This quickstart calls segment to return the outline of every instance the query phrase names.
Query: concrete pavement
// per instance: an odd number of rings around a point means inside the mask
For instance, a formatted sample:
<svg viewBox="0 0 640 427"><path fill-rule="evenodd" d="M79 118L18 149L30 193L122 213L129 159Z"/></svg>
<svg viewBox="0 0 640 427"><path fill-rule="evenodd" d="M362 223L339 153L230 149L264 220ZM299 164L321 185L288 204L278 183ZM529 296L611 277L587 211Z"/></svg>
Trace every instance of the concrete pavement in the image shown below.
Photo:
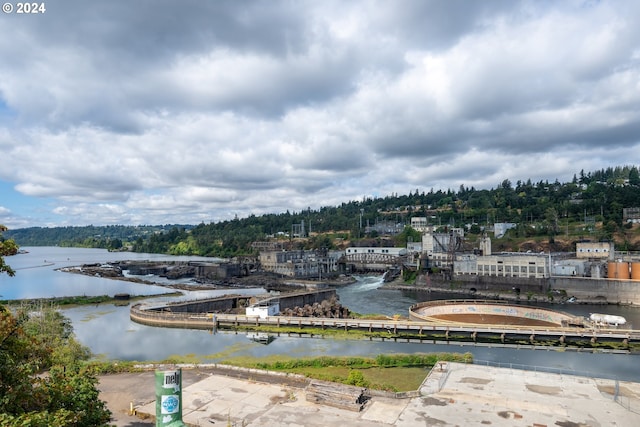
<svg viewBox="0 0 640 427"><path fill-rule="evenodd" d="M277 379L268 383L250 379L240 379L218 374L201 373L199 377L184 381L190 374L183 368L183 421L194 426L232 425L237 426L268 426L289 427L338 425L359 427L372 426L382 427L431 426L468 426L472 425L550 427L606 426L635 427L640 425L640 384L616 381L529 371L452 363L445 363L440 367L434 368L422 385L418 397L399 399L386 396L374 396L360 413L313 403L306 400L304 388L286 382L278 383ZM138 416L155 417L155 403L147 395L145 404L135 405ZM146 388L153 391L153 381L150 375L151 380ZM136 426L128 420L122 426ZM617 390L619 402L612 399Z"/></svg>
<svg viewBox="0 0 640 427"><path fill-rule="evenodd" d="M529 371L452 363L442 370L434 369L421 389L422 397L411 400L394 425L399 427L420 425L425 426L456 426L479 425L504 426L532 426L536 427L551 426L619 426L630 427L640 425L640 383L619 382L618 387L621 404L614 401L615 381L567 375L553 374ZM442 387L438 391L440 381Z"/></svg>

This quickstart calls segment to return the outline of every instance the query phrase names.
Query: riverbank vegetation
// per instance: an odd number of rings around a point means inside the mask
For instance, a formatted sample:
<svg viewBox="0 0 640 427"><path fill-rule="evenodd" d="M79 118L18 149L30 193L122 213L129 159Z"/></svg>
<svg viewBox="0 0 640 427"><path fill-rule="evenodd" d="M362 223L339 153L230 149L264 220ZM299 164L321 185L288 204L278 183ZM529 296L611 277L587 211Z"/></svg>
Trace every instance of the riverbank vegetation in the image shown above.
<svg viewBox="0 0 640 427"><path fill-rule="evenodd" d="M280 357L276 360L238 358L226 360L224 364L258 369L299 374L309 378L346 384L380 390L397 392L417 390L431 369L440 361L449 361L465 363L472 363L474 357L469 353L430 353L426 354L399 354L379 355L375 358L353 357L330 357L326 356L313 358L284 358Z"/></svg>
<svg viewBox="0 0 640 427"><path fill-rule="evenodd" d="M21 245L66 245L118 249L124 247L140 252L226 257L257 254L251 243L256 241L277 240L288 249L330 249L348 246L405 246L408 240L417 241L421 236L408 226L412 217L426 217L429 224L442 228L453 227L465 228L467 240L472 246L487 228L498 221L517 225L493 243L495 251L575 251L575 242L584 239L615 241L617 249L623 251L640 251L640 226L623 221L623 208L640 206L640 174L636 166L621 166L591 172L579 171L570 182L520 181L513 183L506 179L490 190L479 190L461 185L458 191L449 190L409 191L408 195L392 195L346 202L336 206L275 214L255 215L207 224L145 227L61 227L49 229L35 228L8 231L7 235ZM292 235L292 226L303 222L314 232L302 239ZM399 234L382 236L389 227L394 228Z"/></svg>
<svg viewBox="0 0 640 427"><path fill-rule="evenodd" d="M242 356L236 357L224 356L223 365L296 374L314 379L358 386L378 390L397 392L417 390L430 371L438 362L447 361L463 363L473 363L473 356L469 353L420 353L416 354L381 354L374 358L358 357L325 357L295 358L285 355L276 355L261 357ZM124 372L135 372L152 369L159 365L170 364L175 365L186 364L198 366L203 360L187 356L175 356L163 361L145 363L126 361L92 361L86 366L96 375ZM213 354L209 358L216 359L220 356Z"/></svg>
<svg viewBox="0 0 640 427"><path fill-rule="evenodd" d="M51 426L107 426L111 413L98 398L97 379L83 363L90 358L90 350L79 343L73 335L71 323L52 305L23 306L14 312L0 305L0 394L0 426L46 427Z"/></svg>
<svg viewBox="0 0 640 427"><path fill-rule="evenodd" d="M89 372L84 364L91 356L90 350L75 339L70 321L62 315L55 305L42 303L35 305L22 305L12 310L0 304L0 427L9 426L39 427L60 426L73 427L96 426L106 426L112 415L104 403L98 399L97 378ZM2 233L6 228L0 225L0 274L15 275L14 271L4 262L4 257L12 254L15 244L2 239Z"/></svg>
<svg viewBox="0 0 640 427"><path fill-rule="evenodd" d="M138 238L146 238L152 234L163 233L175 228L188 230L194 226L186 225L144 225L132 226L116 225L98 226L91 225L75 227L33 227L16 230L7 230L6 236L15 240L22 246L49 246L72 247L98 248L116 251L124 249Z"/></svg>
<svg viewBox="0 0 640 427"><path fill-rule="evenodd" d="M5 300L0 300L0 305L13 307L26 305L29 306L45 304L53 304L60 307L70 308L74 306L87 305L109 304L120 305L127 305L132 302L138 301L149 298L161 296L179 296L183 294L179 292L168 292L168 293L144 295L116 295L112 296L108 295L92 296L69 296L45 298L31 299Z"/></svg>
<svg viewBox="0 0 640 427"><path fill-rule="evenodd" d="M2 234L8 230L4 225L0 224L0 274L6 274L10 276L15 275L15 271L7 264L5 262L4 257L14 255L18 253L18 246L13 239L5 239Z"/></svg>

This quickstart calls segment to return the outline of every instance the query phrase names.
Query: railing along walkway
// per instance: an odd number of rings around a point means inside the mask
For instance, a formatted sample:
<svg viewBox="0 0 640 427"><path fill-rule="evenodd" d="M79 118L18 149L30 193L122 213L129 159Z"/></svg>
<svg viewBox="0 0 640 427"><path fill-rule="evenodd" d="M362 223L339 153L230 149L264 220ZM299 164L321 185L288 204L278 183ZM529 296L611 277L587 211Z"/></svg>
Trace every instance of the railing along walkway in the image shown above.
<svg viewBox="0 0 640 427"><path fill-rule="evenodd" d="M640 330L608 329L600 328L552 327L513 326L509 325L458 324L448 322L442 323L401 320L346 319L330 318L275 316L262 317L233 314L205 313L174 313L166 311L140 309L140 304L132 307L130 313L132 320L147 324L161 326L176 326L211 329L221 326L233 327L246 326L264 326L331 329L353 330L384 331L396 334L401 332L414 333L419 335L431 333L451 333L525 335L552 337L610 339L617 340L640 341Z"/></svg>

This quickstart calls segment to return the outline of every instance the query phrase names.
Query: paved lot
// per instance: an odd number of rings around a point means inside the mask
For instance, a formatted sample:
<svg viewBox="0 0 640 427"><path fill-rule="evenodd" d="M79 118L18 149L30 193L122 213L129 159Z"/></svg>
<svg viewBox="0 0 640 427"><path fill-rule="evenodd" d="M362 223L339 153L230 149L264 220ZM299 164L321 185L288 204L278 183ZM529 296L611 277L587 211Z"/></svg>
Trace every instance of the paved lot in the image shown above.
<svg viewBox="0 0 640 427"><path fill-rule="evenodd" d="M633 411L614 401L615 382L611 380L598 380L584 377L458 364L451 364L444 371L434 370L422 388L423 397L412 400L394 425L399 426L431 425L444 426L490 425L495 426L560 426L569 427L592 426L640 426L640 383L619 383L620 401ZM437 391L440 378L444 384L441 390Z"/></svg>
<svg viewBox="0 0 640 427"><path fill-rule="evenodd" d="M472 425L550 427L611 426L636 427L640 425L640 383L619 382L617 390L620 396L620 404L612 399L617 387L614 381L544 373L451 363L433 370L421 388L421 396L408 399L396 399L385 397L372 397L361 413L308 402L301 384L272 381L267 382L229 377L215 371L183 369L183 418L186 424L197 426L232 425L243 426L320 426L335 425L360 427L369 426L468 426ZM102 377L100 383L102 395L115 415L114 423L119 427L154 426L155 405L153 371L136 374L121 374ZM131 401L136 409L138 417L127 415Z"/></svg>

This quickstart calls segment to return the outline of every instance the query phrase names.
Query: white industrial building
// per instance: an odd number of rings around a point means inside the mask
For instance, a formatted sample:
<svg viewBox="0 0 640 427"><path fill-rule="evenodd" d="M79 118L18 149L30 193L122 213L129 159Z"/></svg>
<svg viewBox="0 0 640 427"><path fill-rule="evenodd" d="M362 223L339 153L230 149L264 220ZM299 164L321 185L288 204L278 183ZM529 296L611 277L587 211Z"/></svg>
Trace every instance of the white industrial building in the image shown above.
<svg viewBox="0 0 640 427"><path fill-rule="evenodd" d="M245 311L246 316L253 316L258 317L263 319L271 316L275 316L279 314L280 310L280 306L278 302L275 303L269 302L267 303L260 303L247 307Z"/></svg>
<svg viewBox="0 0 640 427"><path fill-rule="evenodd" d="M429 225L426 217L412 217L410 225L415 230L422 233L429 232L433 232L438 227L435 225Z"/></svg>
<svg viewBox="0 0 640 427"><path fill-rule="evenodd" d="M615 251L614 242L577 242L576 245L576 257L584 259L585 258L600 258L602 259L613 258Z"/></svg>
<svg viewBox="0 0 640 427"><path fill-rule="evenodd" d="M346 255L365 254L378 254L396 256L403 256L407 254L407 248L391 247L350 247L346 249Z"/></svg>
<svg viewBox="0 0 640 427"><path fill-rule="evenodd" d="M454 274L459 275L470 275L503 277L536 278L549 278L549 257L547 254L513 253L503 253L488 256L466 255L461 255L457 256L454 264Z"/></svg>

